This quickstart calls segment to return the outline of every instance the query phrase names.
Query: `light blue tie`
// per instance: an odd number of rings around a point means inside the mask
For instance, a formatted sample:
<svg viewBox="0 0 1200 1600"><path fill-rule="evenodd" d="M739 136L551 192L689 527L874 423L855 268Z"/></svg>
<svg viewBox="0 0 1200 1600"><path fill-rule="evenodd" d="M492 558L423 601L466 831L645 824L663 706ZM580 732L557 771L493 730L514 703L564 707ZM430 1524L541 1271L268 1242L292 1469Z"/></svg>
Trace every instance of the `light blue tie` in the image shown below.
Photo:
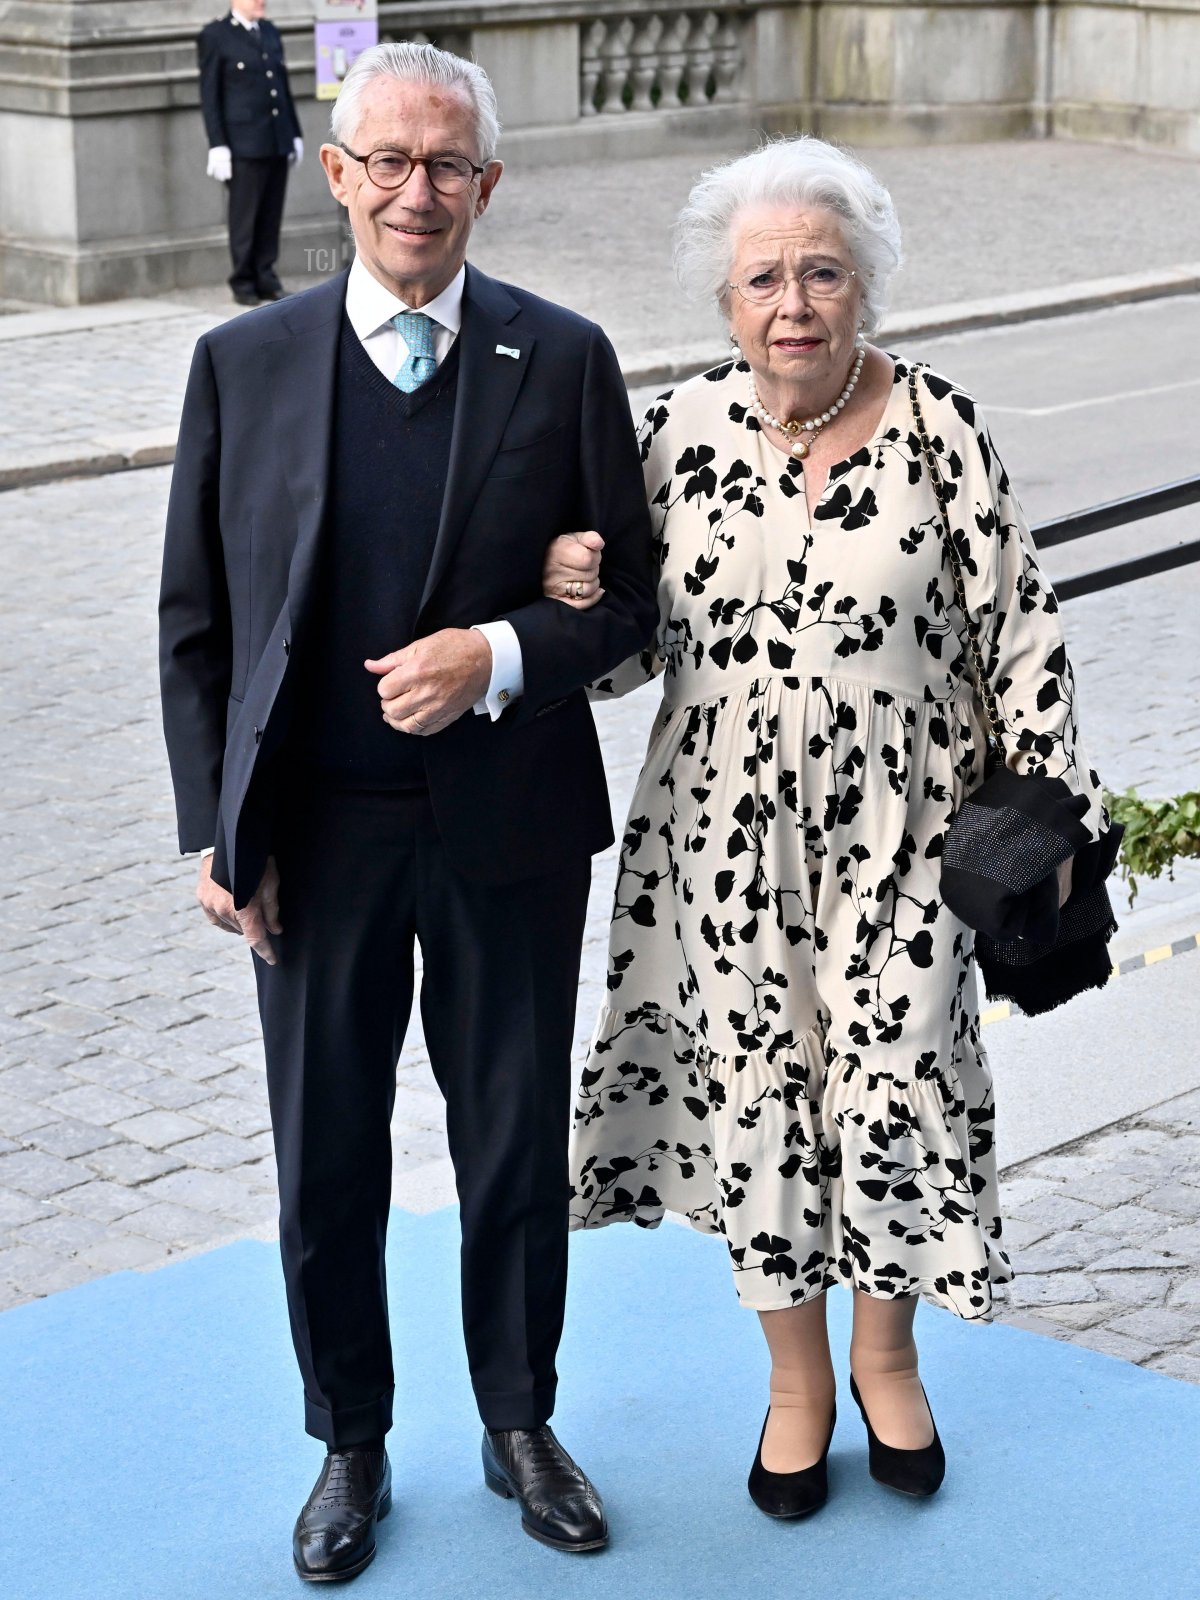
<svg viewBox="0 0 1200 1600"><path fill-rule="evenodd" d="M391 321L409 348L407 357L393 380L395 386L405 393L412 393L435 373L437 365L434 353L434 330L437 324L425 313L406 311L394 315Z"/></svg>

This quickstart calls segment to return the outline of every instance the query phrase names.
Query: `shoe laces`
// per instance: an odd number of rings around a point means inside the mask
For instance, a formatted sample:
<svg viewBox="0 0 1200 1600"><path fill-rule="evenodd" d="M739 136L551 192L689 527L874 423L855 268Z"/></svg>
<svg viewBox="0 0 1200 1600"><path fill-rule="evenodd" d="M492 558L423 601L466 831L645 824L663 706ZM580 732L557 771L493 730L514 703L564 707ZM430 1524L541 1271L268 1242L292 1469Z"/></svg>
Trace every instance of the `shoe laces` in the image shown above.
<svg viewBox="0 0 1200 1600"><path fill-rule="evenodd" d="M357 1497L353 1492L352 1469L353 1463L349 1454L338 1452L330 1454L328 1470L320 1498L321 1505L334 1506L352 1503Z"/></svg>
<svg viewBox="0 0 1200 1600"><path fill-rule="evenodd" d="M543 1428L532 1432L528 1439L526 1447L527 1458L531 1471L539 1477L551 1473L571 1474L572 1464L548 1430Z"/></svg>

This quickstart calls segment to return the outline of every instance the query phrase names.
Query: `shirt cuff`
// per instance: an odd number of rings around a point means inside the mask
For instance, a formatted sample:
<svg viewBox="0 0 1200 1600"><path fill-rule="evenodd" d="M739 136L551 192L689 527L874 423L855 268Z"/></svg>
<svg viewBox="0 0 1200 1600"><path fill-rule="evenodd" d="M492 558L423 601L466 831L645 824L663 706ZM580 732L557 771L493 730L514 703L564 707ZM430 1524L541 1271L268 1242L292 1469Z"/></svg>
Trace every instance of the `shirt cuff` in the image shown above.
<svg viewBox="0 0 1200 1600"><path fill-rule="evenodd" d="M211 856L215 853L215 845L203 849L198 852L199 859L203 860L204 859Z"/></svg>
<svg viewBox="0 0 1200 1600"><path fill-rule="evenodd" d="M513 626L505 620L475 625L475 630L482 633L490 646L492 654L492 671L486 695L473 706L477 715L489 714L493 721L497 720L509 704L524 692L523 661L519 639Z"/></svg>

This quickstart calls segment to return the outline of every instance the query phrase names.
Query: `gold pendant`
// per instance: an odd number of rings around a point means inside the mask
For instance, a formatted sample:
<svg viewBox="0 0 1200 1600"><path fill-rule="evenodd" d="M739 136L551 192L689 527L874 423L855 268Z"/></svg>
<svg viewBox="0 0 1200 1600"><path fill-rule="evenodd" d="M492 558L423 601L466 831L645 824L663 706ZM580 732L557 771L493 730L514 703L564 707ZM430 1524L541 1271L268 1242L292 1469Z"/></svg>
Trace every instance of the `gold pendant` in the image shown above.
<svg viewBox="0 0 1200 1600"><path fill-rule="evenodd" d="M793 457L799 460L805 459L809 453L810 449L810 444L808 440L801 439L792 445L790 453Z"/></svg>

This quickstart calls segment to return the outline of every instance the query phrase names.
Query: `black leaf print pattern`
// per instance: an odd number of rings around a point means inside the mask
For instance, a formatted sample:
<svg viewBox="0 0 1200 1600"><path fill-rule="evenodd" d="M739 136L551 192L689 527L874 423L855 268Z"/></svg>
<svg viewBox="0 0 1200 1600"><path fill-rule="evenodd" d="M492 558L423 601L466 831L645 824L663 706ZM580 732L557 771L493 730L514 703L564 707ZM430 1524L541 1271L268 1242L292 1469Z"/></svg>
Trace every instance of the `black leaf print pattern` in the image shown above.
<svg viewBox="0 0 1200 1600"><path fill-rule="evenodd" d="M853 501L852 493L848 484L842 482L818 507L814 514L815 520L837 520L844 531L853 531L867 526L878 513L878 503L873 489L869 487L863 490L857 501Z"/></svg>
<svg viewBox="0 0 1200 1600"><path fill-rule="evenodd" d="M997 1193L992 1082L980 1036L972 938L940 900L940 855L952 813L982 776L984 743L946 544L907 401L907 368L895 361L896 381L874 438L833 467L810 519L801 464L780 454L747 408L746 365L727 363L657 399L640 434L660 572L656 644L592 687L595 695L623 693L661 672L663 702L624 832L613 909L607 995L576 1095L572 1225L658 1224L667 1208L726 1241L738 1298L759 1310L799 1304L839 1282L881 1296L921 1294L965 1318L987 1320L1010 1273ZM1101 792L1080 745L1073 677L1054 601L977 405L944 377L923 371L925 415L944 481L970 609L1002 714L1003 757L1016 769L1060 776L1088 803L1087 823L1099 826Z"/></svg>

